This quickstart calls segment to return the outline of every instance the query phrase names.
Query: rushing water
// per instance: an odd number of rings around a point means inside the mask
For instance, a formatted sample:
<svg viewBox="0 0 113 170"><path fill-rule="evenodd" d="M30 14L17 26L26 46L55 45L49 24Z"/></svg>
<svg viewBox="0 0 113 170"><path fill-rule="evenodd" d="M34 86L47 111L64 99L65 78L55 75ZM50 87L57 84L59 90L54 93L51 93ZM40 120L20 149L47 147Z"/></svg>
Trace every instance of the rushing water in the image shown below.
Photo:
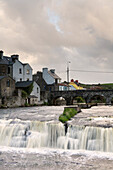
<svg viewBox="0 0 113 170"><path fill-rule="evenodd" d="M113 128L90 127L79 126L71 125L69 126L66 135L65 133L65 129L64 125L60 123L50 122L30 121L23 121L16 119L14 120L1 120L0 123L0 146L20 147L21 148L39 148L43 147L52 148L69 149L74 150L82 149L87 150L93 150L107 152L113 152Z"/></svg>
<svg viewBox="0 0 113 170"><path fill-rule="evenodd" d="M55 154L54 151L48 152L47 160L49 165L50 158L49 158L52 152L53 156L60 155L57 153L59 149L61 150L60 157L62 157L62 154L64 151L66 152L70 150L73 154L73 151L78 152L78 150L83 153L79 153L81 156L85 151L94 151L90 154L95 154L93 153L99 151L103 153L113 152L113 132L112 123L113 117L112 119L113 113L113 107L95 107L88 110L84 110L73 119L69 124L68 129L61 123L58 120L59 115L63 112L63 107L62 106L58 107L38 107L30 108L12 109L0 110L0 149L6 147L5 148L5 154L12 148L13 150L10 154L16 150L25 151L25 150L29 151L34 148L36 152L41 149L55 149ZM98 122L102 122L104 120L102 127L97 126ZM102 117L95 117L91 118L91 112L94 116L98 112L98 116ZM86 116L84 114L89 112L90 119ZM76 124L76 120L82 121L82 125L81 123ZM104 116L104 112L106 115L106 110L108 113L108 118ZM71 160L68 167L74 168L71 165ZM78 154L74 156L77 160L78 159ZM97 122L96 126L93 126L94 122ZM88 123L87 127L83 122ZM105 128L104 125L107 121L107 125ZM63 155L63 156L66 160L66 155ZM2 156L4 153L1 149ZM26 158L27 160L32 159L30 158ZM29 169L30 164L26 169ZM72 160L73 155L71 158L67 157ZM41 157L39 161L43 160ZM65 168L64 164L61 166ZM8 156L7 159L11 159ZM63 158L58 158L61 160ZM16 158L17 160L18 154ZM47 167L43 167L43 169L45 168ZM90 126L89 124L90 121Z"/></svg>

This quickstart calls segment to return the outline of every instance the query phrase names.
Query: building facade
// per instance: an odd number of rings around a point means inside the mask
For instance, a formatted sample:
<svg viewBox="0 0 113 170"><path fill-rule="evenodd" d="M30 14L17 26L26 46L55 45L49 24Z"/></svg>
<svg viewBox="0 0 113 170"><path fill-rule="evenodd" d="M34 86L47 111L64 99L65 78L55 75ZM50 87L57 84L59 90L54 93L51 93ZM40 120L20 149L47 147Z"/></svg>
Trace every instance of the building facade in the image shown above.
<svg viewBox="0 0 113 170"><path fill-rule="evenodd" d="M15 83L14 79L13 79L9 76L0 76L0 95L1 99L3 97L8 97L13 96L15 89Z"/></svg>
<svg viewBox="0 0 113 170"><path fill-rule="evenodd" d="M25 63L25 64L20 61L19 60L19 55L11 55L11 57L5 56L3 55L3 51L0 51L0 76L7 75L11 76L16 82L19 81L32 81L32 70L31 66L27 63Z"/></svg>
<svg viewBox="0 0 113 170"><path fill-rule="evenodd" d="M43 78L48 85L55 84L57 84L61 82L61 78L57 75L56 76L55 69L48 70L48 68L43 68L42 70L42 74Z"/></svg>

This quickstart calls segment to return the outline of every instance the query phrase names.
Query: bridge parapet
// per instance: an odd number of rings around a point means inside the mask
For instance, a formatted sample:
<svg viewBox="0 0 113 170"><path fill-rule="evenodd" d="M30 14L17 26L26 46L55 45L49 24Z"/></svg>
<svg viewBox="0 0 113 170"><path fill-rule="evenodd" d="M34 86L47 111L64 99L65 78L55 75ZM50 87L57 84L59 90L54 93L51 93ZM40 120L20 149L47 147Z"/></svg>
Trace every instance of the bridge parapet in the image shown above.
<svg viewBox="0 0 113 170"><path fill-rule="evenodd" d="M110 104L113 97L113 90L76 90L74 91L51 91L48 96L48 101L51 101L52 105L54 103L53 101L60 97L64 98L65 99L67 104L72 104L73 99L76 97L83 97L85 99L86 103L89 103L92 97L97 96L103 96L106 100L106 104Z"/></svg>

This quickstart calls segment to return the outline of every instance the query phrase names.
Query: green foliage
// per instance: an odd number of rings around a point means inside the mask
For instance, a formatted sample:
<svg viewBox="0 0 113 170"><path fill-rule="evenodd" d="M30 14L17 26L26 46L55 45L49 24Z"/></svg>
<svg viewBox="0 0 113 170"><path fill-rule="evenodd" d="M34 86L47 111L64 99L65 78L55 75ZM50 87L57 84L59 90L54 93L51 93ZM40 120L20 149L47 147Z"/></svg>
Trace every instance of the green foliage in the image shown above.
<svg viewBox="0 0 113 170"><path fill-rule="evenodd" d="M77 103L84 103L86 101L81 97L76 97Z"/></svg>
<svg viewBox="0 0 113 170"><path fill-rule="evenodd" d="M65 115L60 115L59 120L60 121L63 123L64 123L69 120Z"/></svg>
<svg viewBox="0 0 113 170"><path fill-rule="evenodd" d="M30 105L27 103L25 103L25 107L29 107Z"/></svg>
<svg viewBox="0 0 113 170"><path fill-rule="evenodd" d="M99 84L101 83L97 84L80 84L80 86L87 89L91 89L93 86L97 87L101 87L103 89L108 90L113 89L113 83Z"/></svg>
<svg viewBox="0 0 113 170"><path fill-rule="evenodd" d="M22 90L22 97L25 98L26 98L28 94L27 93L26 91Z"/></svg>
<svg viewBox="0 0 113 170"><path fill-rule="evenodd" d="M49 105L48 102L44 102L44 105L47 106Z"/></svg>
<svg viewBox="0 0 113 170"><path fill-rule="evenodd" d="M23 88L23 92L24 90L27 94L27 96L29 96L33 89L33 83L32 83L27 87Z"/></svg>
<svg viewBox="0 0 113 170"><path fill-rule="evenodd" d="M31 83L31 85L26 88L25 87L25 91L26 91L29 96L31 92L32 92L33 88L33 83Z"/></svg>
<svg viewBox="0 0 113 170"><path fill-rule="evenodd" d="M61 121L63 123L67 122L69 120L77 114L77 111L73 108L65 108L63 114L59 116L59 121Z"/></svg>

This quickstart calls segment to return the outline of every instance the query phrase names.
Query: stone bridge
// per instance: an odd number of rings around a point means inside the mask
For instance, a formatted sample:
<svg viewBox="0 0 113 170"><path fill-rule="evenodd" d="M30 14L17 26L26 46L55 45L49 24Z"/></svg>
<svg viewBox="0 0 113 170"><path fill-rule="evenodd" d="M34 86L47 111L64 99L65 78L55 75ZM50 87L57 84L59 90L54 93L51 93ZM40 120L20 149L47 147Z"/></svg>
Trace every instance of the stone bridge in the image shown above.
<svg viewBox="0 0 113 170"><path fill-rule="evenodd" d="M58 97L62 97L66 100L66 104L69 105L73 104L73 100L77 97L81 97L87 102L85 103L90 103L91 99L95 96L99 96L104 98L106 102L106 104L111 104L111 103L113 96L113 90L77 90L73 91L51 91L48 95L48 100L49 104L54 104L56 99L60 98Z"/></svg>

